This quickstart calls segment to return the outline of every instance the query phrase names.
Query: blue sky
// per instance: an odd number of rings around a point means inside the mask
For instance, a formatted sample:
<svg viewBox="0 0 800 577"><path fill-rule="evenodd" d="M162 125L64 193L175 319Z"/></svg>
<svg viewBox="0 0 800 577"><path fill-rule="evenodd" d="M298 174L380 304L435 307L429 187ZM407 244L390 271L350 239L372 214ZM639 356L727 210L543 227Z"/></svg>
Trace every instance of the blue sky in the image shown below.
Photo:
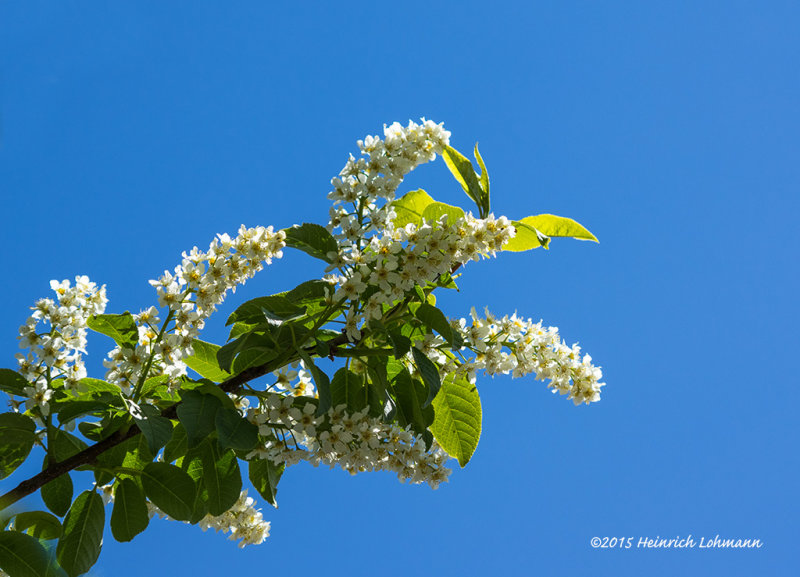
<svg viewBox="0 0 800 577"><path fill-rule="evenodd" d="M446 122L454 146L467 151L477 139L491 174L494 212L516 218L545 212L574 217L598 235L600 245L555 239L549 251L505 255L467 268L460 293L441 300L450 316L465 316L473 305L542 319L582 345L604 369L606 385L601 403L577 408L531 379L479 380L484 416L483 437L473 461L437 491L400 485L390 474L349 475L302 466L288 470L278 491L279 511L263 505L273 533L265 544L242 551L222 537L175 523L155 522L129 545L107 536L94 576L215 575L227 571L348 575L710 575L797 575L798 464L793 389L797 384L797 227L800 144L799 7L791 2L566 3L562 2L406 3L122 3L101 7L75 3L5 2L0 9L2 127L0 169L2 263L6 280L0 318L1 366L13 367L17 330L33 300L49 293L48 281L83 274L108 285L110 311L138 310L156 301L147 280L176 265L181 250L206 246L214 234L247 226L326 221L330 181L361 137L381 132L382 124L424 117ZM226 314L245 299L284 290L322 273L320 265L301 253L288 254L230 298L205 335L219 343ZM761 538L760 550L595 550L590 538L671 536ZM439 200L466 205L468 201L439 160L412 173L402 190L423 187ZM90 340L90 366L99 372L107 342Z"/></svg>

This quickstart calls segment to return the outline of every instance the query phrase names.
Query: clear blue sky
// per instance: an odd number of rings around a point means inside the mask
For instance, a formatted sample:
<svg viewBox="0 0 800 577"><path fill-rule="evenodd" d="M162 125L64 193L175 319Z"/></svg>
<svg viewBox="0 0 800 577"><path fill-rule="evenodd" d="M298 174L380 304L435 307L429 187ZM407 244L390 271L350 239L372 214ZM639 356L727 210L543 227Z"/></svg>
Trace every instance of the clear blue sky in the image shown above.
<svg viewBox="0 0 800 577"><path fill-rule="evenodd" d="M147 280L174 266L182 250L206 245L215 233L248 226L327 220L329 182L364 135L379 133L383 123L426 117L447 123L454 146L467 150L478 140L493 179L494 212L518 218L544 212L573 216L599 236L601 245L557 239L548 251L509 255L468 268L460 293L443 301L447 314L463 317L472 305L541 318L584 347L604 369L607 384L600 404L576 408L532 380L481 380L485 430L474 460L437 491L400 485L389 473L356 476L302 466L288 470L279 488L279 511L263 506L274 533L265 544L240 551L224 538L176 523L158 522L128 545L106 537L96 576L260 574L375 575L798 575L798 512L797 388L798 190L800 183L800 8L794 2L437 2L354 3L113 3L114 7L62 2L4 2L0 8L2 131L0 172L3 302L0 308L0 365L13 367L17 329L33 300L49 293L48 281L83 274L108 285L111 311L138 310L156 301ZM763 549L742 551L594 550L589 543L593 536L688 536L761 538ZM322 273L316 261L290 252L231 298L206 334L219 342L226 313L245 299L282 290ZM444 202L468 202L440 161L414 172L404 189L423 187ZM98 370L108 342L91 340L91 366Z"/></svg>

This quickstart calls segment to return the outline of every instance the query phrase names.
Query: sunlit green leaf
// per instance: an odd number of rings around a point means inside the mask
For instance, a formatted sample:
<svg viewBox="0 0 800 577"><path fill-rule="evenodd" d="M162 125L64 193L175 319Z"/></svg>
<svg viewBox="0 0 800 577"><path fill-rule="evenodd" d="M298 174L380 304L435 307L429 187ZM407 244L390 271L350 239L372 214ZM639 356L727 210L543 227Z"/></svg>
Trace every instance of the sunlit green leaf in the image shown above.
<svg viewBox="0 0 800 577"><path fill-rule="evenodd" d="M446 215L447 217L447 224L450 226L454 225L459 219L463 218L465 213L464 210L457 206L454 206L439 202L433 202L426 207L423 212L423 218L425 221L438 223L440 218Z"/></svg>
<svg viewBox="0 0 800 577"><path fill-rule="evenodd" d="M296 304L284 295L272 295L252 299L239 306L227 319L226 326L237 322L250 323L262 323L268 318L267 313L273 317L282 320L287 320L301 315L305 313L305 308Z"/></svg>
<svg viewBox="0 0 800 577"><path fill-rule="evenodd" d="M579 223L572 219L549 214L542 214L523 218L520 222L536 229L542 233L550 237L569 237L581 240L590 240L598 243L597 238L588 230Z"/></svg>
<svg viewBox="0 0 800 577"><path fill-rule="evenodd" d="M121 347L135 350L139 337L138 329L132 315L128 312L120 314L106 314L94 315L88 318L87 324L90 329L110 337Z"/></svg>
<svg viewBox="0 0 800 577"><path fill-rule="evenodd" d="M191 344L195 354L182 359L185 364L203 377L215 382L223 382L232 376L230 373L222 369L217 359L217 354L221 347L215 344L206 342L198 339L194 339Z"/></svg>
<svg viewBox="0 0 800 577"><path fill-rule="evenodd" d="M434 400L435 418L430 428L437 441L448 454L458 459L459 463L463 468L469 460L477 447L481 432L482 409L476 387L467 380L446 379Z"/></svg>
<svg viewBox="0 0 800 577"><path fill-rule="evenodd" d="M502 250L513 252L521 252L537 248L542 246L547 250L550 240L550 238L532 226L520 221L512 221L512 225L515 227L516 233L514 237L509 240L502 246Z"/></svg>
<svg viewBox="0 0 800 577"><path fill-rule="evenodd" d="M486 197L490 198L490 183L487 169L478 148L478 143L476 142L474 150L474 155L481 169L480 179L481 187Z"/></svg>
<svg viewBox="0 0 800 577"><path fill-rule="evenodd" d="M311 223L305 223L282 230L286 236L285 240L286 246L295 248L307 253L313 257L323 260L327 262L331 262L328 253L333 252L338 252L338 245L336 241L327 229L319 225Z"/></svg>
<svg viewBox="0 0 800 577"><path fill-rule="evenodd" d="M423 222L423 213L426 207L435 201L425 190L419 189L407 193L400 198L392 202L391 205L396 214L394 224L396 228L404 227L407 223L412 223L418 226Z"/></svg>
<svg viewBox="0 0 800 577"><path fill-rule="evenodd" d="M484 193L479 179L470 160L451 146L446 145L442 152L442 156L449 170L462 187L465 192L476 204L480 211L482 217L489 213L489 203L488 194Z"/></svg>

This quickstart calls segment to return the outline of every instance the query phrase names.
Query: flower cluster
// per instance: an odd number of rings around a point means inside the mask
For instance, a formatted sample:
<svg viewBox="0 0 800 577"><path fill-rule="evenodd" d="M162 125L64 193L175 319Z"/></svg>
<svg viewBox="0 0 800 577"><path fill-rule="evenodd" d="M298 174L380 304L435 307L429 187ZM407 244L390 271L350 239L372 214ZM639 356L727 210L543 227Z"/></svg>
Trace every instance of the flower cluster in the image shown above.
<svg viewBox="0 0 800 577"><path fill-rule="evenodd" d="M476 352L476 357L462 364L453 363L448 369L467 374L471 381L475 382L475 372L482 369L489 375L511 373L515 378L535 373L537 380L550 380L548 388L567 396L577 405L583 403L589 404L600 400L602 370L593 365L588 354L582 356L580 347L575 343L571 348L563 342L556 327L543 327L541 322L534 323L531 319L523 319L515 315L496 318L487 311L483 319L472 309L471 322L461 318L456 326L464 335L466 344Z"/></svg>
<svg viewBox="0 0 800 577"><path fill-rule="evenodd" d="M85 353L87 321L91 315L103 313L107 302L105 286L99 287L86 276L76 276L74 286L67 280L49 282L56 295L56 300L45 298L36 302L31 315L19 329L20 348L28 348L27 354L17 353L19 371L31 385L25 388L26 408L38 407L41 415L46 417L49 413L49 401L53 394L52 381L63 378L65 390L74 393L78 391L80 381L87 376L81 353ZM50 325L49 331L40 332L39 323Z"/></svg>
<svg viewBox="0 0 800 577"><path fill-rule="evenodd" d="M293 363L273 372L275 378L275 382L271 387L284 394L291 395L296 397L301 396L316 398L317 392L312 380L312 375L307 369L302 360L297 363Z"/></svg>
<svg viewBox="0 0 800 577"><path fill-rule="evenodd" d="M207 515L198 523L204 531L210 528L221 531L230 533L229 540L240 540L239 545L240 549L252 544L261 544L270 534L270 522L264 521L261 511L254 507L255 501L246 495L248 490L244 490L231 508L219 516ZM156 516L170 520L174 520L148 500L147 502L148 512L151 518ZM106 504L113 501L112 485L103 487L103 499Z"/></svg>
<svg viewBox="0 0 800 577"><path fill-rule="evenodd" d="M248 545L261 544L270 534L270 522L264 521L260 510L254 507L254 500L247 496L247 490L243 490L235 504L227 511L221 515L217 516L208 515L199 522L200 527L205 531L209 528L230 533L229 540L240 540L239 547L243 548Z"/></svg>
<svg viewBox="0 0 800 577"><path fill-rule="evenodd" d="M422 123L418 124L412 121L405 127L396 122L384 129L384 139L371 135L357 142L362 155L357 160L352 154L337 178L332 179L333 190L327 196L334 202L330 212L329 231L339 230L337 238L342 246L352 246L358 248L360 241L369 231L383 229L391 224L392 212L383 201L391 201L404 176L420 165L433 160L449 142L450 133L442 125L429 120L422 119Z"/></svg>
<svg viewBox="0 0 800 577"><path fill-rule="evenodd" d="M418 227L413 223L372 238L363 251L354 249L340 255L343 274L332 278L338 285L334 298L354 302L346 319L346 332L351 341L359 337L361 321L381 317L385 306L402 299L406 292L417 286L424 286L441 275L452 272L460 265L494 255L514 235L515 229L505 217L495 218L492 214L483 220L466 214L450 226L446 226L446 216L439 222L425 223ZM378 288L361 307L358 302L370 286Z"/></svg>
<svg viewBox="0 0 800 577"><path fill-rule="evenodd" d="M275 395L264 401L260 407L249 412L249 419L258 426L261 435L273 439L247 457L268 459L277 464L293 465L304 460L315 466L322 464L332 467L338 466L352 474L369 471L387 470L396 473L401 482L407 481L413 484L426 483L433 488L446 481L452 471L443 465L450 458L435 442L426 450L424 441L409 430L367 415L366 410L348 413L344 405L332 408L323 416L315 417L316 405L308 402L300 409L292 398Z"/></svg>
<svg viewBox="0 0 800 577"><path fill-rule="evenodd" d="M252 277L274 258L281 258L286 233L262 226L251 228L242 227L235 239L222 233L211 243L208 251L204 252L195 247L188 253L184 252L182 261L171 274L168 270L157 280L149 281L158 291L159 306L168 308L168 318L161 327L157 309L153 306L135 317L139 330L139 341L135 349L115 348L109 354L104 364L109 370L105 378L126 389L135 384L149 364L152 374L167 374L174 379L185 374L185 366L181 359L193 353L191 344L203 327L205 321L223 301L227 292Z"/></svg>

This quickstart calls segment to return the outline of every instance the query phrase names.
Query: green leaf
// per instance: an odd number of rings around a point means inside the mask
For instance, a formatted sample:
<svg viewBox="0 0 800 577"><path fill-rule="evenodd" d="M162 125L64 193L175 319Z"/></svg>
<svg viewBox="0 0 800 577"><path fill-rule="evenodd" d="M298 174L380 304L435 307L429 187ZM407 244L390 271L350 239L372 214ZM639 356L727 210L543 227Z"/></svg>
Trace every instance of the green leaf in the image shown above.
<svg viewBox="0 0 800 577"><path fill-rule="evenodd" d="M200 446L188 450L186 456L176 461L176 465L188 474L194 481L197 487L197 492L193 506L192 515L189 520L189 524L196 524L208 514L208 508L207 504L208 496L208 492L205 488L203 481L204 474Z"/></svg>
<svg viewBox="0 0 800 577"><path fill-rule="evenodd" d="M458 459L460 466L464 467L470 459L477 447L481 432L482 410L479 396L476 387L467 380L446 379L434 400L435 418L430 428L439 445L450 455Z"/></svg>
<svg viewBox="0 0 800 577"><path fill-rule="evenodd" d="M112 465L112 467L119 466L125 469L131 469L139 471L143 470L148 464L152 462L155 456L149 449L148 442L143 436L138 435L129 439L117 447L123 447L119 452L109 456L109 460L113 459L118 464ZM126 473L116 473L119 478L131 477L135 479L135 475L129 475ZM108 451L98 458L98 461L105 462L103 458L105 454L112 452Z"/></svg>
<svg viewBox="0 0 800 577"><path fill-rule="evenodd" d="M64 424L78 417L94 413L103 413L113 411L107 403L97 400L90 400L84 401L67 399L66 401L51 405L52 412L58 415L60 424Z"/></svg>
<svg viewBox="0 0 800 577"><path fill-rule="evenodd" d="M247 301L236 309L228 318L226 322L226 326L239 322L252 324L257 323L262 323L271 316L272 318L280 320L288 320L305 314L305 308L297 305L284 295L272 295L260 297Z"/></svg>
<svg viewBox="0 0 800 577"><path fill-rule="evenodd" d="M410 223L420 226L423 221L423 214L426 207L436 201L422 189L418 189L407 193L400 198L392 202L391 205L396 214L394 224L396 228L400 228Z"/></svg>
<svg viewBox="0 0 800 577"><path fill-rule="evenodd" d="M269 503L276 508L278 507L276 499L277 486L285 468L285 464L275 465L270 459L261 459L248 462L249 478L251 482L260 495Z"/></svg>
<svg viewBox="0 0 800 577"><path fill-rule="evenodd" d="M160 462L154 462L147 465L144 469L141 479L145 494L157 507L175 520L188 521L192 515L197 489L195 482L186 472L171 464Z"/></svg>
<svg viewBox="0 0 800 577"><path fill-rule="evenodd" d="M131 479L126 478L119 481L116 486L113 510L110 521L111 533L117 541L124 542L130 541L147 527L149 523L148 509L144 494L137 483Z"/></svg>
<svg viewBox="0 0 800 577"><path fill-rule="evenodd" d="M215 430L215 419L216 413L222 406L222 402L215 396L191 390L189 391L181 391L182 402L177 409L177 416L184 427L187 435L188 446L192 447L198 444L208 435Z"/></svg>
<svg viewBox="0 0 800 577"><path fill-rule="evenodd" d="M462 187L465 192L476 204L479 209L481 217L484 217L488 212L489 205L488 196L485 195L471 161L451 146L446 145L442 152L442 156L449 170Z"/></svg>
<svg viewBox="0 0 800 577"><path fill-rule="evenodd" d="M447 318L441 310L431 305L424 303L416 310L415 315L425 326L437 332L455 349L459 349L463 344L458 333L453 331Z"/></svg>
<svg viewBox="0 0 800 577"><path fill-rule="evenodd" d="M319 279L313 279L302 283L293 289L285 293L285 297L290 301L298 305L311 303L325 298L326 292L326 288L330 289L331 285L327 282Z"/></svg>
<svg viewBox="0 0 800 577"><path fill-rule="evenodd" d="M15 531L0 531L0 568L10 577L46 577L50 563L49 555L46 550L37 539L25 534Z"/></svg>
<svg viewBox="0 0 800 577"><path fill-rule="evenodd" d="M180 457L184 456L188 449L188 441L185 429L180 422L173 429L172 437L165 447L163 455L165 462L171 462Z"/></svg>
<svg viewBox="0 0 800 577"><path fill-rule="evenodd" d="M189 380L184 377L184 379L181 384L181 388L179 392L181 395L187 391L192 390L198 393L210 395L216 397L222 404L225 408L236 408L233 400L216 384L206 379L202 379L198 381Z"/></svg>
<svg viewBox="0 0 800 577"><path fill-rule="evenodd" d="M54 429L51 433L49 440L49 450L50 454L57 462L62 462L89 447L83 440L63 430Z"/></svg>
<svg viewBox="0 0 800 577"><path fill-rule="evenodd" d="M327 229L319 225L311 223L305 223L282 230L286 236L285 240L286 246L292 247L307 253L311 256L325 261L330 263L331 261L328 256L329 252L338 252L338 244L334 238Z"/></svg>
<svg viewBox="0 0 800 577"><path fill-rule="evenodd" d="M331 385L331 404L334 408L340 405L346 405L349 413L360 411L367 406L367 393L363 377L345 368L341 368L334 375Z"/></svg>
<svg viewBox="0 0 800 577"><path fill-rule="evenodd" d="M234 452L229 449L223 451L215 440L209 439L198 447L202 463L203 474L202 479L208 495L207 502L209 514L217 516L224 513L234 505L241 493L242 483L238 460Z"/></svg>
<svg viewBox="0 0 800 577"><path fill-rule="evenodd" d="M392 347L395 358L402 358L411 350L411 341L408 337L403 335L398 331L389 330L388 334Z"/></svg>
<svg viewBox="0 0 800 577"><path fill-rule="evenodd" d="M423 384L412 379L407 369L402 368L391 381L391 388L396 402L398 418L401 426L410 426L417 435L425 435L427 428L432 422L434 418L434 408L430 405L423 408L423 402L427 393Z"/></svg>
<svg viewBox="0 0 800 577"><path fill-rule="evenodd" d="M146 405L142 404L140 408L145 418L138 418L134 417L137 425L148 443L148 447L154 455L172 438L172 422L168 419L162 416L159 410L151 405Z"/></svg>
<svg viewBox="0 0 800 577"><path fill-rule="evenodd" d="M170 380L169 375L160 375L150 378L145 381L140 392L141 398L146 398L155 397L159 399L168 399L172 400L172 395L168 390L167 384Z"/></svg>
<svg viewBox="0 0 800 577"><path fill-rule="evenodd" d="M78 383L78 389L84 393L92 395L104 393L110 393L114 395L119 395L120 391L120 387L114 384L99 379L91 378L83 378Z"/></svg>
<svg viewBox="0 0 800 577"><path fill-rule="evenodd" d="M215 418L215 422L219 443L224 448L228 448L247 451L253 449L258 440L258 427L252 424L235 409L230 409L220 408L217 412Z"/></svg>
<svg viewBox="0 0 800 577"><path fill-rule="evenodd" d="M120 314L104 314L91 316L87 321L87 325L90 329L110 337L121 347L125 348L134 349L137 345L139 336L138 329L132 315L128 312Z"/></svg>
<svg viewBox="0 0 800 577"><path fill-rule="evenodd" d="M101 549L105 516L103 501L99 494L94 491L85 491L76 498L65 518L63 525L63 533L58 542L56 553L58 563L71 577L75 577L88 571L98 559Z"/></svg>
<svg viewBox="0 0 800 577"><path fill-rule="evenodd" d="M599 242L597 238L588 230L576 221L572 219L549 214L542 214L523 218L520 222L536 229L542 233L550 237L569 237L581 240L590 240L595 242Z"/></svg>
<svg viewBox="0 0 800 577"><path fill-rule="evenodd" d="M30 511L17 514L14 521L14 528L16 531L25 532L33 537L42 540L47 540L58 539L62 533L62 526L60 521L56 517L49 513L42 511Z"/></svg>
<svg viewBox="0 0 800 577"><path fill-rule="evenodd" d="M73 485L69 474L65 473L57 477L43 486L40 491L42 499L49 510L59 516L63 517L69 509L72 502L73 490Z"/></svg>
<svg viewBox="0 0 800 577"><path fill-rule="evenodd" d="M511 221L516 230L515 236L506 242L502 247L502 251L518 252L522 252L543 246L546 250L551 239L543 233L532 226L520 221Z"/></svg>
<svg viewBox="0 0 800 577"><path fill-rule="evenodd" d="M233 372L237 374L251 367L262 365L276 358L278 352L272 348L263 348L259 347L242 351L234 360L232 368Z"/></svg>
<svg viewBox="0 0 800 577"><path fill-rule="evenodd" d="M458 290L458 286L455 281L453 277L450 273L445 273L438 276L436 281L436 285L441 288Z"/></svg>
<svg viewBox="0 0 800 577"><path fill-rule="evenodd" d="M424 407L429 405L439 391L441 384L440 376L436 365L421 351L414 346L411 350L416 365L424 381L428 388L428 397L423 406Z"/></svg>
<svg viewBox="0 0 800 577"><path fill-rule="evenodd" d="M423 218L425 221L438 223L440 218L445 215L447 216L447 225L452 226L460 219L464 217L465 211L459 207L439 202L435 202L428 205L423 212Z"/></svg>
<svg viewBox="0 0 800 577"><path fill-rule="evenodd" d="M35 442L35 423L30 417L17 413L10 412L0 414L0 479L6 478L23 463L29 454Z"/></svg>
<svg viewBox="0 0 800 577"><path fill-rule="evenodd" d="M387 357L370 356L367 360L367 366L370 377L371 384L374 389L381 409L385 409L385 404L389 397L388 392L389 385L387 371Z"/></svg>
<svg viewBox="0 0 800 577"><path fill-rule="evenodd" d="M474 150L474 155L481 169L480 180L481 187L486 197L486 198L490 199L490 185L488 173L484 162L480 154L478 147L478 143L476 142Z"/></svg>
<svg viewBox="0 0 800 577"><path fill-rule="evenodd" d="M17 372L10 369L1 368L0 371L0 390L6 393L19 396L25 396L24 388L32 385L24 378L24 377Z"/></svg>
<svg viewBox="0 0 800 577"><path fill-rule="evenodd" d="M215 382L221 382L226 380L233 375L221 368L217 358L217 354L221 347L198 339L194 339L191 344L195 354L182 359L185 364L203 377Z"/></svg>

